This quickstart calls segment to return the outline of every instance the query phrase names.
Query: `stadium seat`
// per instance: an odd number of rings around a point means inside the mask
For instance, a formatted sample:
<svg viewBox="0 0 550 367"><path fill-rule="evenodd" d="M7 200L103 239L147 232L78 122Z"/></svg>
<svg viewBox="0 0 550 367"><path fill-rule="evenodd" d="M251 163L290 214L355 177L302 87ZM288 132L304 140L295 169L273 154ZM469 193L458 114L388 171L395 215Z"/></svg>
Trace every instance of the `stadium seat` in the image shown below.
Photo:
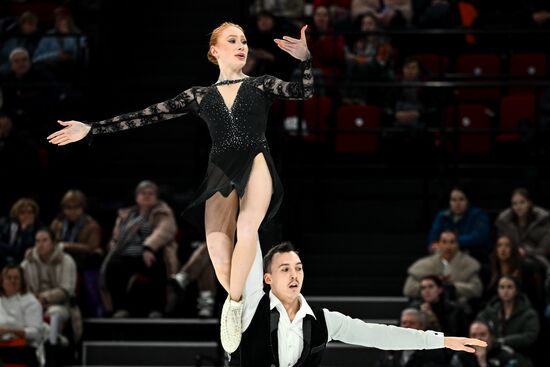
<svg viewBox="0 0 550 367"><path fill-rule="evenodd" d="M501 65L500 58L495 54L464 54L458 57L456 67L456 73L465 75L464 81L481 81L485 79L495 80L495 78L501 74ZM500 97L501 93L499 88L459 88L458 93L459 101L464 102L497 101Z"/></svg>
<svg viewBox="0 0 550 367"><path fill-rule="evenodd" d="M536 103L534 94L529 95L510 95L502 98L500 104L500 123L499 127L503 129L518 129L530 127L533 127L536 115L535 109ZM496 136L496 142L502 142L519 141L521 137L521 132L504 131Z"/></svg>
<svg viewBox="0 0 550 367"><path fill-rule="evenodd" d="M481 154L490 152L491 142L491 135L489 131L485 132L470 132L467 130L484 129L490 129L490 113L486 106L478 104L463 104L458 106L458 116L455 116L455 107L448 107L446 125L449 129L454 127L455 117L458 118L458 136L456 139L452 131L447 136L447 149L449 152L454 150L456 141L458 144L458 152L461 154Z"/></svg>
<svg viewBox="0 0 550 367"><path fill-rule="evenodd" d="M302 116L302 136L307 140L324 142L326 139L324 129L327 129L329 125L328 123L332 109L332 100L326 96L317 96L303 101L286 101L285 106L285 115L284 128L291 134L296 134L298 130L298 122Z"/></svg>
<svg viewBox="0 0 550 367"><path fill-rule="evenodd" d="M335 144L335 148L336 152L373 152L377 150L378 146L378 133L374 132L365 132L366 129L379 128L382 116L382 109L376 106L362 105L345 105L340 107L337 113L337 129L348 129L352 131L338 131L336 135Z"/></svg>
<svg viewBox="0 0 550 367"><path fill-rule="evenodd" d="M539 53L524 53L522 54L515 54L511 56L509 66L509 75L513 78L520 79L541 78L546 76L547 72L547 59L545 54ZM533 88L523 87L514 87L509 89L509 94L529 94L533 93Z"/></svg>
<svg viewBox="0 0 550 367"><path fill-rule="evenodd" d="M448 68L448 64L449 62L448 57L436 54L427 53L423 54L416 54L411 57L418 59L426 71L430 72L434 76L440 76L447 72Z"/></svg>

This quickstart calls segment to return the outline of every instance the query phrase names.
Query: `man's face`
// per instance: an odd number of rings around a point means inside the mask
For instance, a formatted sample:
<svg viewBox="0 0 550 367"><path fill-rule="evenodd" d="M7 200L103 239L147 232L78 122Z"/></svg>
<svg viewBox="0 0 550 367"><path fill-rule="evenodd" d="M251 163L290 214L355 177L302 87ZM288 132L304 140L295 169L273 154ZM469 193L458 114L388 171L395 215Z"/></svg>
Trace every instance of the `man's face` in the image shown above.
<svg viewBox="0 0 550 367"><path fill-rule="evenodd" d="M509 302L513 300L517 295L517 289L515 283L511 280L507 278L501 278L498 284L498 294L500 299L504 302Z"/></svg>
<svg viewBox="0 0 550 367"><path fill-rule="evenodd" d="M30 62L29 57L26 53L22 52L18 52L14 54L13 54L11 58L10 59L11 65L11 69L14 73L17 76L21 76L25 74L29 71L31 67L31 63Z"/></svg>
<svg viewBox="0 0 550 367"><path fill-rule="evenodd" d="M465 195L462 191L458 190L453 190L450 195L450 208L451 212L455 215L463 215L466 210L468 206L468 201Z"/></svg>
<svg viewBox="0 0 550 367"><path fill-rule="evenodd" d="M401 327L405 328L409 328L418 330L422 330L420 320L419 322L418 317L413 314L406 313L401 316L400 325Z"/></svg>
<svg viewBox="0 0 550 367"><path fill-rule="evenodd" d="M149 187L145 187L137 193L136 198L136 203L139 207L141 209L145 209L150 208L157 204L157 196L155 190Z"/></svg>
<svg viewBox="0 0 550 367"><path fill-rule="evenodd" d="M274 22L273 18L267 15L262 15L258 17L257 22L257 26L259 31L262 32L268 32L272 30L274 26Z"/></svg>
<svg viewBox="0 0 550 367"><path fill-rule="evenodd" d="M421 295L424 302L433 303L438 302L440 296L443 290L442 288L438 287L436 283L431 279L425 279L420 282Z"/></svg>
<svg viewBox="0 0 550 367"><path fill-rule="evenodd" d="M276 297L283 302L291 303L299 297L303 283L304 275L302 264L300 259L297 253L293 251L289 252L276 253L272 258L271 267L264 275L264 280L266 284L270 285L273 292Z"/></svg>
<svg viewBox="0 0 550 367"><path fill-rule="evenodd" d="M458 251L458 245L455 233L447 232L443 232L440 236L438 247L440 253L443 258L449 261L455 256Z"/></svg>

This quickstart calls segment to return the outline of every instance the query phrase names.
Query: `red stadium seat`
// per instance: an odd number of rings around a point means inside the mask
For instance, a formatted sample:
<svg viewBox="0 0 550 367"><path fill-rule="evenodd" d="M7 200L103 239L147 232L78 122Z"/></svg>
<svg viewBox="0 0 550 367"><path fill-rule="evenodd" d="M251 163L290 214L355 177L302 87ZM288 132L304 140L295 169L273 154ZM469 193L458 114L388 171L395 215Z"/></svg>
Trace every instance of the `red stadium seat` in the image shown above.
<svg viewBox="0 0 550 367"><path fill-rule="evenodd" d="M513 95L502 97L500 105L500 128L506 129L510 129L533 126L536 118L536 102L534 94L529 95L525 95ZM497 135L496 140L498 142L520 141L521 136L520 132L503 132Z"/></svg>
<svg viewBox="0 0 550 367"><path fill-rule="evenodd" d="M418 54L411 57L418 59L424 68L428 71L434 76L439 76L447 72L448 68L448 64L449 62L448 57L436 54L424 53L426 54Z"/></svg>
<svg viewBox="0 0 550 367"><path fill-rule="evenodd" d="M456 73L465 75L465 80L474 81L481 81L485 79L493 78L501 74L501 65L500 58L495 54L465 54L458 57L456 68ZM497 101L500 97L501 93L499 88L458 88L458 96L461 102L467 102L490 101Z"/></svg>
<svg viewBox="0 0 550 367"><path fill-rule="evenodd" d="M545 54L539 53L526 53L522 54L515 54L510 57L509 72L510 76L517 79L541 78L546 76L547 72L547 59ZM509 89L509 94L529 94L533 93L533 88L521 87L517 87Z"/></svg>
<svg viewBox="0 0 550 367"><path fill-rule="evenodd" d="M378 146L378 134L375 132L365 132L366 129L373 128L379 128L382 116L382 109L376 106L360 105L344 105L337 111L337 128L342 129L352 129L352 131L347 131L337 132L335 142L335 148L336 152L373 152L377 150Z"/></svg>
<svg viewBox="0 0 550 367"><path fill-rule="evenodd" d="M285 106L285 129L292 133L297 131L299 122L302 115L302 135L306 140L319 141L325 141L325 133L324 129L328 129L328 123L332 109L332 100L326 96L318 96L302 101L286 101Z"/></svg>
<svg viewBox="0 0 550 367"><path fill-rule="evenodd" d="M455 142L458 142L458 152L462 154L480 154L489 152L491 144L491 136L490 132L469 132L468 129L490 129L490 124L489 111L485 106L477 104L463 104L458 106L458 129L462 130L458 132L458 137L456 140L452 132L448 134L447 139L448 143L447 150L452 152ZM447 120L446 125L450 128L454 128L455 118L455 108L449 107L447 113Z"/></svg>

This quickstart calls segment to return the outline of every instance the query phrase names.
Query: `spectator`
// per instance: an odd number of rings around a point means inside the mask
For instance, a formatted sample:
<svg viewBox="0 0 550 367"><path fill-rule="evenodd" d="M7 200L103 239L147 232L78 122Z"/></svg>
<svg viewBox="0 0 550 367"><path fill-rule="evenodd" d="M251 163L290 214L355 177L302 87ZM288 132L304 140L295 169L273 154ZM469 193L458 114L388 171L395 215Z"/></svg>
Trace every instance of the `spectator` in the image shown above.
<svg viewBox="0 0 550 367"><path fill-rule="evenodd" d="M353 20L355 20L359 17L367 13L373 13L383 26L403 26L408 24L411 22L413 14L411 0L386 0L382 2L378 0L351 0L351 15Z"/></svg>
<svg viewBox="0 0 550 367"><path fill-rule="evenodd" d="M498 293L478 315L477 318L487 323L491 329L495 331L497 342L512 348L519 353L526 353L536 340L539 333L539 322L537 314L524 294L519 289L518 283L515 278L505 275L500 278L498 284Z"/></svg>
<svg viewBox="0 0 550 367"><path fill-rule="evenodd" d="M511 199L511 207L501 212L495 222L499 235L506 235L518 244L521 253L534 258L548 266L548 256L550 253L550 213L546 210L533 204L530 194L526 189L520 188L513 191Z"/></svg>
<svg viewBox="0 0 550 367"><path fill-rule="evenodd" d="M345 65L345 41L343 36L335 34L331 18L328 9L322 5L314 9L313 19L313 23L308 33L308 47L312 56L313 67L322 70L327 77L331 76L340 75Z"/></svg>
<svg viewBox="0 0 550 367"><path fill-rule="evenodd" d="M79 292L79 304L84 314L98 317L102 315L98 284L99 278L99 272L104 252L101 246L101 227L92 217L85 213L87 200L85 194L78 190L70 190L65 193L61 201L62 212L58 218L54 219L50 226L55 235L55 240L60 242L65 252L69 254L75 260L81 283L81 292Z"/></svg>
<svg viewBox="0 0 550 367"><path fill-rule="evenodd" d="M426 328L430 330L441 331L447 335L466 336L467 330L467 321L464 311L461 306L447 298L444 290L444 286L443 282L439 276L430 275L423 277L420 281L420 292L421 298L412 302L411 306L420 310L426 315Z"/></svg>
<svg viewBox="0 0 550 367"><path fill-rule="evenodd" d="M30 132L32 136L39 138L41 142L48 127L45 123L49 122L56 111L56 107L59 100L59 91L50 84L54 82L53 77L47 72L32 65L30 59L28 51L22 48L16 48L11 52L9 57L11 67L10 71L1 76L1 80L3 84L4 111L13 118L16 130Z"/></svg>
<svg viewBox="0 0 550 367"><path fill-rule="evenodd" d="M378 19L376 16L380 8L380 0L352 0L351 3L350 10L352 21L356 21L360 17L368 13L372 14Z"/></svg>
<svg viewBox="0 0 550 367"><path fill-rule="evenodd" d="M521 255L517 245L506 235L500 235L497 240L494 252L490 255L491 274L484 298L489 299L493 298L497 293L498 280L505 275L517 279L523 291L528 297L536 309L542 309L544 305L544 289L542 285L545 275L545 271L540 271L537 266L533 266L533 264L526 261Z"/></svg>
<svg viewBox="0 0 550 367"><path fill-rule="evenodd" d="M199 291L199 295L197 300L198 316L202 318L209 318L213 316L217 286L214 269L207 250L206 242L198 242L198 245L188 260L176 274L171 275L170 279L170 283L175 294L184 292L191 282L197 281ZM169 300L167 310L168 314L173 313L178 299Z"/></svg>
<svg viewBox="0 0 550 367"><path fill-rule="evenodd" d="M446 364L444 351L435 349L437 350L412 350L390 351L384 351L377 362L376 367L430 367L445 366ZM414 308L408 308L402 311L400 322L401 327L419 330L426 330L426 324L425 315L416 309Z"/></svg>
<svg viewBox="0 0 550 367"><path fill-rule="evenodd" d="M304 15L304 0L255 0L252 5L252 14L257 14L262 11L268 11L274 15L279 18L288 18L292 20L297 20Z"/></svg>
<svg viewBox="0 0 550 367"><path fill-rule="evenodd" d="M346 48L347 78L352 87L348 87L344 93L346 103L358 103L362 104L366 102L376 104L381 104L387 91L380 91L379 89L366 87L360 84L370 81L380 81L389 80L391 76L391 70L392 48L390 42L386 39L378 34L370 33L380 31L380 24L376 16L372 13L368 13L360 17L358 30L360 34L353 42L351 48Z"/></svg>
<svg viewBox="0 0 550 367"><path fill-rule="evenodd" d="M40 39L40 35L38 31L38 19L36 14L27 11L20 15L18 19L18 25L17 30L6 39L0 51L0 65L4 68L9 68L9 56L12 50L16 48L25 48L31 56L36 48Z"/></svg>
<svg viewBox="0 0 550 367"><path fill-rule="evenodd" d="M455 5L448 0L428 0L426 1L417 1L418 5L415 10L413 23L420 28L428 29L433 28L452 28L459 25L458 12Z"/></svg>
<svg viewBox="0 0 550 367"><path fill-rule="evenodd" d="M54 242L54 236L49 228L44 227L38 230L35 237L36 241L35 246L27 254L22 264L29 289L41 303L50 322L50 335L49 340L51 344L67 344L68 340L62 333L66 323L70 320L72 324L72 333L75 342L79 340L82 330L82 323L78 309L71 306L71 298L75 296L76 280L77 276L75 262L69 255L64 253L61 245Z"/></svg>
<svg viewBox="0 0 550 367"><path fill-rule="evenodd" d="M478 261L459 249L459 245L457 241L457 235L453 232L449 230L444 230L440 235L440 239L436 246L437 250L433 255L420 259L413 264L408 270L409 275L404 286L404 295L411 298L416 298L420 293L420 281L424 276L433 275L439 276L442 280L445 287L449 289L451 299L455 298L452 293L456 293L456 298L462 303L466 300L468 300L480 297L482 292L482 285L479 275L480 265Z"/></svg>
<svg viewBox="0 0 550 367"><path fill-rule="evenodd" d="M474 257L482 262L486 261L489 250L489 242L490 228L488 215L481 209L470 206L469 201L464 189L455 186L450 193L450 207L439 212L434 220L429 236L429 242L433 249L434 245L437 241L441 232L448 229L458 232L458 241L460 249L468 252Z"/></svg>
<svg viewBox="0 0 550 367"><path fill-rule="evenodd" d="M69 10L63 7L59 7L54 10L54 28L48 32L40 41L34 54L33 61L36 63L44 63L51 69L54 74L62 80L71 80L74 76L75 69L79 64L82 65L86 60L86 38L75 24L72 16Z"/></svg>
<svg viewBox="0 0 550 367"><path fill-rule="evenodd" d="M256 20L254 26L249 34L248 38L249 46L253 49L248 52L253 53L256 63L254 71L255 75L271 74L284 78L289 76L294 64L289 62L289 58L281 52L279 48L273 40L278 37L283 31L279 25L273 14L267 11L261 11L256 16Z"/></svg>
<svg viewBox="0 0 550 367"><path fill-rule="evenodd" d="M11 208L9 218L2 218L0 221L0 260L2 267L8 264L19 264L24 258L26 251L34 245L36 232L41 226L39 219L39 206L34 200L27 198L21 198L15 202Z"/></svg>
<svg viewBox="0 0 550 367"><path fill-rule="evenodd" d="M170 274L177 272L173 259L175 252L171 252L172 258L167 255L176 248L175 239L177 228L173 213L169 206L158 198L158 188L156 184L150 181L141 181L135 191L136 205L119 211L109 246L109 252L102 266L102 282L105 307L108 312L114 312L113 317L143 316L160 317L165 305L165 292L167 268ZM140 287L141 293L135 289ZM139 293L139 300L135 294Z"/></svg>
<svg viewBox="0 0 550 367"><path fill-rule="evenodd" d="M529 366L526 361L509 347L501 344L497 342L494 332L487 323L477 320L470 325L469 337L478 339L484 341L489 345L485 348L474 347L476 353L472 353L459 352L455 353L451 361L451 367L525 367Z"/></svg>
<svg viewBox="0 0 550 367"><path fill-rule="evenodd" d="M319 6L324 6L329 10L330 16L333 20L335 24L339 24L348 23L350 20L350 12L351 0L313 0L313 7L316 8Z"/></svg>
<svg viewBox="0 0 550 367"><path fill-rule="evenodd" d="M44 330L42 318L42 306L32 293L28 292L23 271L19 265L8 265L2 269L0 280L0 340L0 353L2 362L12 364L22 364L31 367L38 366L37 354L42 355L42 345L44 334Z"/></svg>

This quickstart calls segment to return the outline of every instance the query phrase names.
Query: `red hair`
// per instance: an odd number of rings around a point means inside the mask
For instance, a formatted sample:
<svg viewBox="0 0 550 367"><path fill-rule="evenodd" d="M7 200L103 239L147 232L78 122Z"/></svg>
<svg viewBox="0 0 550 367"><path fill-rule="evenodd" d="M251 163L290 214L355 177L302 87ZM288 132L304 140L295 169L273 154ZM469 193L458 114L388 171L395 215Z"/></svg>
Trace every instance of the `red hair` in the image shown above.
<svg viewBox="0 0 550 367"><path fill-rule="evenodd" d="M211 47L217 44L219 36L223 31L224 30L229 27L235 27L242 31L244 33L243 29L240 25L229 22L224 22L219 26L212 31L209 43L209 49L207 55L208 60L218 66L218 62L216 58L212 55L211 51Z"/></svg>

